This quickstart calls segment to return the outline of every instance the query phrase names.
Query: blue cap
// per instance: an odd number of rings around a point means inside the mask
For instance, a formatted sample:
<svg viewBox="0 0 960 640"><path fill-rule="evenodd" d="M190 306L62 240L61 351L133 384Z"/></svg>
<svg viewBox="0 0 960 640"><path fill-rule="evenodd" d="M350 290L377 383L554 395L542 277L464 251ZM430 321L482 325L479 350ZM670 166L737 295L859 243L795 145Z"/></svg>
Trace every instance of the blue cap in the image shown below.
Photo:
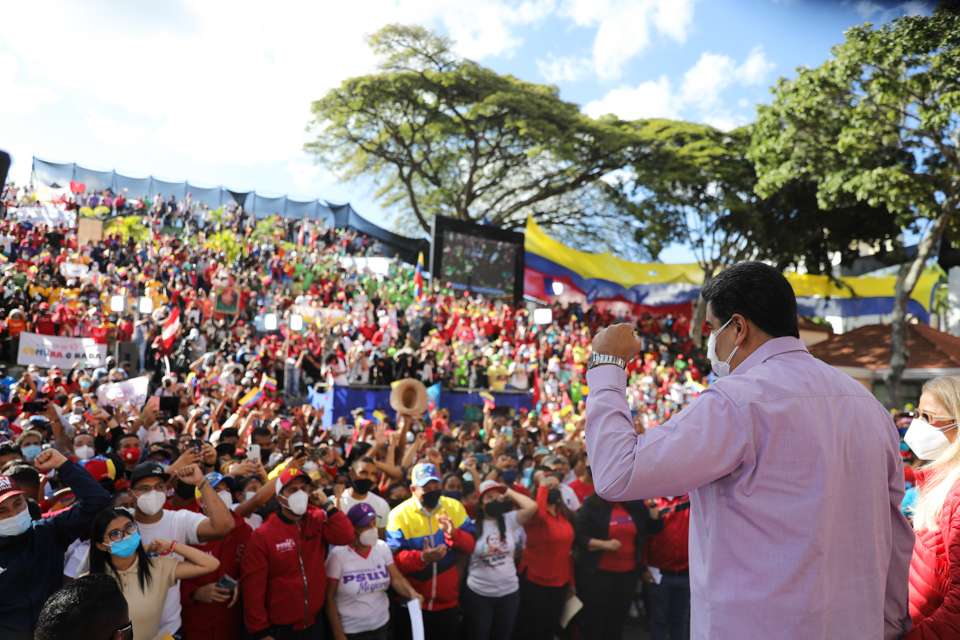
<svg viewBox="0 0 960 640"><path fill-rule="evenodd" d="M436 481L441 482L436 466L430 463L422 463L417 465L413 468L412 475L412 482L415 486L422 487L431 481Z"/></svg>

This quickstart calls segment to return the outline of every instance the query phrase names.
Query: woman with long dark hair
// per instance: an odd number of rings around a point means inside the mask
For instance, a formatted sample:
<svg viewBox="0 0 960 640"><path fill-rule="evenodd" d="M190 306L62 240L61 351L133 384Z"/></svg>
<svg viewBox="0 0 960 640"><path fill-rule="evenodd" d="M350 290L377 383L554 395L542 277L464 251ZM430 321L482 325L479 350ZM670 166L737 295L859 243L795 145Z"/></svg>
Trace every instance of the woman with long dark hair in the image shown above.
<svg viewBox="0 0 960 640"><path fill-rule="evenodd" d="M216 570L220 564L218 559L194 548L156 537L145 551L135 520L130 513L123 509L107 508L96 516L91 527L90 537L91 543L89 555L90 573L106 573L116 578L128 603L135 638L154 638L161 632L159 628L162 611L170 588L179 580L198 577ZM170 554L175 552L183 557L183 562ZM150 558L147 551L160 556ZM175 634L177 629L162 630Z"/></svg>
<svg viewBox="0 0 960 640"><path fill-rule="evenodd" d="M461 601L468 640L496 640L510 638L520 604L519 584L514 557L517 544L517 532L536 514L538 507L536 502L496 481L489 480L481 483L475 510L475 527L476 546L469 560L469 571ZM520 509L514 511L514 504Z"/></svg>
<svg viewBox="0 0 960 640"><path fill-rule="evenodd" d="M664 526L654 501L650 507L642 501L612 503L594 494L589 496L578 514L576 525L578 552L576 567L577 582L583 603L583 638L590 640L620 640L624 621L636 591L639 576L638 563L646 533L658 533Z"/></svg>
<svg viewBox="0 0 960 640"><path fill-rule="evenodd" d="M575 536L573 523L576 517L562 501L559 487L561 480L560 474L552 473L541 476L538 471L537 511L525 527L527 541L519 568L519 578L521 607L513 637L519 640L552 640L561 613L567 599L576 593L573 584L573 564L571 554Z"/></svg>

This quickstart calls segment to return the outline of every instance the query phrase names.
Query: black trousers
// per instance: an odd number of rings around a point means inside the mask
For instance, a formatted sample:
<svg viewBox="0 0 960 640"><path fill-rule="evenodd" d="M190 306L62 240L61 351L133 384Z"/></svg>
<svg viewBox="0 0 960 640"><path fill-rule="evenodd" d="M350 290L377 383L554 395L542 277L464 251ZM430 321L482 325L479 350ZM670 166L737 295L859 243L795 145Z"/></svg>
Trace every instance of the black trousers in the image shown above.
<svg viewBox="0 0 960 640"><path fill-rule="evenodd" d="M623 626L636 590L638 575L636 571L612 572L598 569L591 573L584 571L578 573L577 592L584 605L580 615L582 636L583 640L621 640L623 633Z"/></svg>
<svg viewBox="0 0 960 640"><path fill-rule="evenodd" d="M425 640L459 640L460 621L458 607L454 606L448 609L437 611L422 610ZM393 640L412 640L412 632L408 610L403 607L396 607L397 615L393 618L394 626Z"/></svg>
<svg viewBox="0 0 960 640"><path fill-rule="evenodd" d="M516 640L553 640L554 632L559 628L559 619L567 598L568 585L557 587L550 587L542 586L526 580L525 574L520 576L520 608L512 637Z"/></svg>

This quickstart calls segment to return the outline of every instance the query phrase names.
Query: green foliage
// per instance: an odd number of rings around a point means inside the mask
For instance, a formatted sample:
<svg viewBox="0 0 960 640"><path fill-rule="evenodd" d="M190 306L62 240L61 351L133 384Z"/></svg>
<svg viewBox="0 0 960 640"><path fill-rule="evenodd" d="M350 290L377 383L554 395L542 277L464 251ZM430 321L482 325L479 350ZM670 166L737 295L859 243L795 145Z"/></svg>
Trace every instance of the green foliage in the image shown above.
<svg viewBox="0 0 960 640"><path fill-rule="evenodd" d="M759 108L751 152L758 172L757 194L769 196L797 180L813 182L821 209L865 203L879 211L892 213L898 225L924 232L915 255L899 272L891 325L892 359L886 381L887 400L892 407L899 403L899 382L907 362L905 332L906 304L925 266L960 205L960 83L960 14L946 3L937 7L931 17L904 17L876 28L869 24L849 29L845 42L833 48L833 57L816 69L801 68L795 80L779 79L771 105ZM868 228L877 218L860 220Z"/></svg>
<svg viewBox="0 0 960 640"><path fill-rule="evenodd" d="M595 120L581 113L578 105L560 100L557 87L527 83L512 76L500 74L451 52L451 41L422 28L390 25L369 37L369 45L383 58L377 73L349 79L312 105L314 120L307 126L317 137L304 148L344 180L372 179L379 188L375 195L387 206L397 206L404 214L400 228L424 232L433 215L445 215L467 221L486 221L505 228L523 228L528 215L545 228L575 234L582 239L618 237L623 233L604 234L611 220L625 221L618 197L599 179L647 154L646 147L635 126L610 116Z"/></svg>
<svg viewBox="0 0 960 640"><path fill-rule="evenodd" d="M150 233L148 228L144 225L141 216L132 215L134 216L119 217L106 222L103 229L104 234L114 234L119 233L125 242L131 238L136 242L146 242L150 237Z"/></svg>
<svg viewBox="0 0 960 640"><path fill-rule="evenodd" d="M206 247L226 254L226 264L233 264L241 255L244 244L234 231L225 230L208 236L205 245Z"/></svg>

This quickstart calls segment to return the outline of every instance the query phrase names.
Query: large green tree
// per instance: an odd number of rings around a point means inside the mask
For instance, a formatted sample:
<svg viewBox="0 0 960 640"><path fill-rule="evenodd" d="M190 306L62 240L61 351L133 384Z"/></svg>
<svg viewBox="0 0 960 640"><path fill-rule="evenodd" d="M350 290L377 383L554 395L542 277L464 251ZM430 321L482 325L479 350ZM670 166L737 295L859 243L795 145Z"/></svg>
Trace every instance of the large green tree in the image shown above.
<svg viewBox="0 0 960 640"><path fill-rule="evenodd" d="M960 205L960 34L960 15L943 3L929 16L904 17L876 28L869 24L850 28L843 43L833 48L832 57L816 69L800 68L794 80L780 79L774 89L772 105L759 109L751 154L757 165L759 195L770 195L799 179L815 182L819 204L825 209L861 201L896 214L900 225L923 233L914 256L901 267L896 287L891 336L892 358L885 380L887 401L892 407L900 403L900 381L907 362L905 331L907 302L925 266ZM874 221L865 218L860 223L868 227Z"/></svg>
<svg viewBox="0 0 960 640"><path fill-rule="evenodd" d="M808 181L794 180L764 199L755 193L756 177L754 165L747 155L751 140L751 127L724 132L707 125L665 120L653 120L635 123L656 154L651 161L633 164L623 191L633 196L633 210L643 225L637 232L637 239L653 257L668 243L680 243L691 249L704 273L704 285L726 266L748 259L761 259L772 262L781 270L798 266L811 273L822 273L831 269L833 256L838 252L847 263L859 255L855 248L862 242L886 249L900 232L889 213L864 203L845 208L820 209L816 200L816 186ZM706 308L698 302L694 312L693 337L698 340ZM867 216L875 222L866 226L859 222Z"/></svg>
<svg viewBox="0 0 960 640"><path fill-rule="evenodd" d="M496 72L453 53L451 41L421 27L389 25L367 39L382 61L377 73L349 79L312 104L313 119L307 128L317 137L304 148L344 180L372 179L379 188L375 195L385 204L403 211L398 229L420 233L429 229L431 216L440 215L521 230L528 216L560 238L584 249L617 242L627 255L622 229L632 221L625 217L617 195L603 178L647 153L635 126L613 117L594 119L581 113L578 105L560 100L557 87L530 83Z"/></svg>

